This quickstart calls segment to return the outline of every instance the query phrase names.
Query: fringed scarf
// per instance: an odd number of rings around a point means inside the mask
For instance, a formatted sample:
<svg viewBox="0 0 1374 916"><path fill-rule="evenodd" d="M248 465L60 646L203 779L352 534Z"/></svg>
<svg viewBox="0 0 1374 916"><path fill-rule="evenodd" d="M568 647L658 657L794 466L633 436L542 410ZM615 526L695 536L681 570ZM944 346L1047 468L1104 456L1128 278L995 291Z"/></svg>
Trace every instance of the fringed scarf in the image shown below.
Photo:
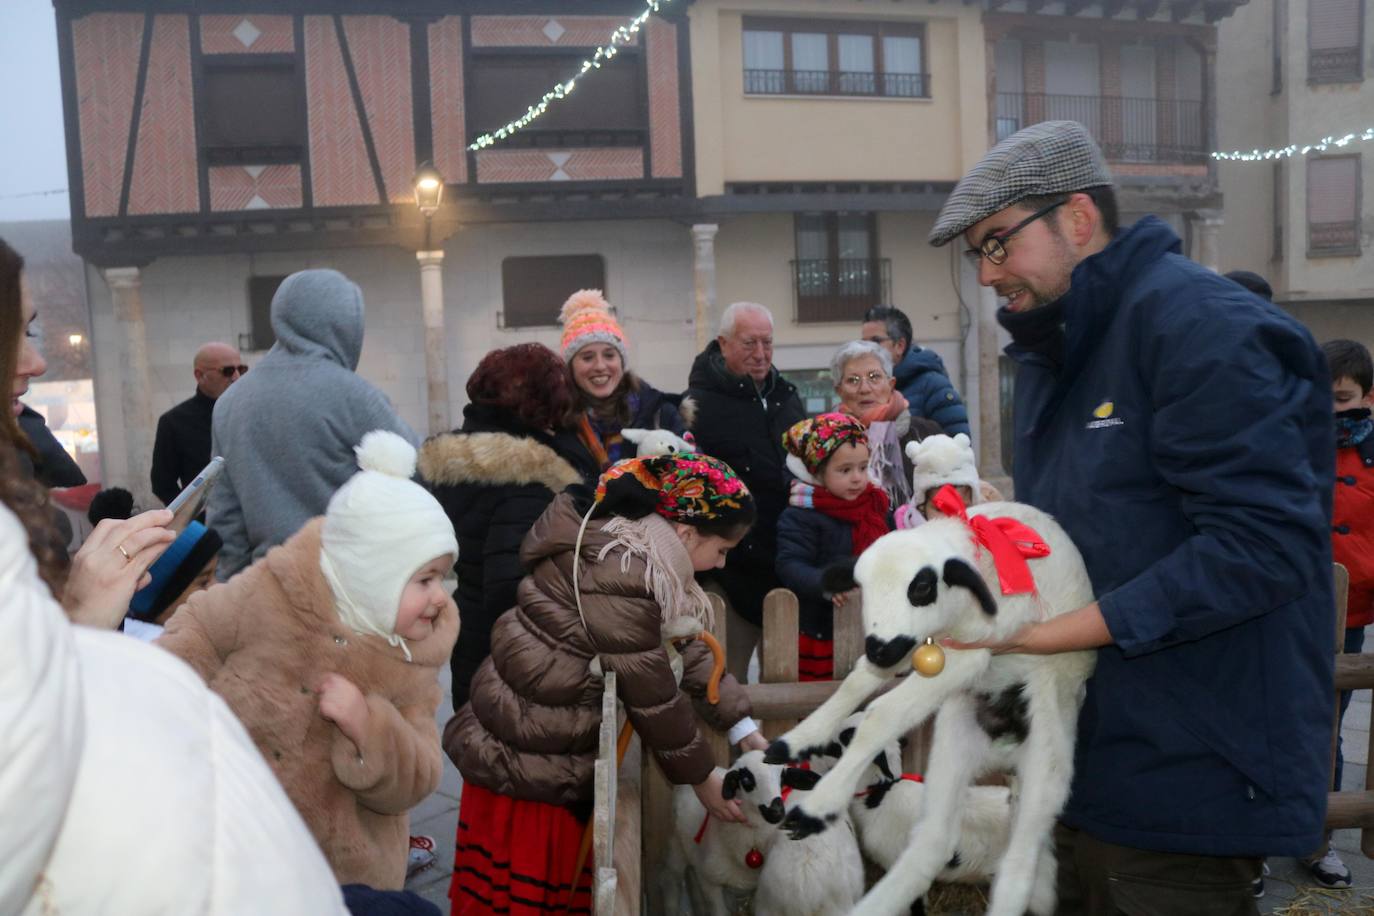
<svg viewBox="0 0 1374 916"><path fill-rule="evenodd" d="M660 607L662 624L667 628L677 619L687 615L709 629L713 623L712 609L706 594L695 580L689 554L669 522L656 514L650 514L640 519L611 516L601 530L612 538L596 555L596 563L604 562L612 550L621 549L620 568L622 573L628 573L633 557L643 557L645 562L645 585Z"/></svg>
<svg viewBox="0 0 1374 916"><path fill-rule="evenodd" d="M901 393L894 389L891 398L885 403L871 409L858 418L868 429L868 443L870 448L869 475L882 486L890 505L901 505L910 501L912 495L910 479L904 468L901 440L910 427L909 403Z"/></svg>

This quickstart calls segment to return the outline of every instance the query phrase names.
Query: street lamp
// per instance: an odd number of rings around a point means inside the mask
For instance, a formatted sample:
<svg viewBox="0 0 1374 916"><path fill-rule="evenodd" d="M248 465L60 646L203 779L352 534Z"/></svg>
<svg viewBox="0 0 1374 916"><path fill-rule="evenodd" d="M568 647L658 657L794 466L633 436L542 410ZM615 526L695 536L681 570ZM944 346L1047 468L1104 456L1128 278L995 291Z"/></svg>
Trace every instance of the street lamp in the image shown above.
<svg viewBox="0 0 1374 916"><path fill-rule="evenodd" d="M416 204L425 219L424 247L416 253L420 268L422 308L425 333L425 358L427 381L427 407L429 431L432 435L450 431L449 397L442 280L442 265L444 254L442 248L432 249L431 235L432 219L441 206L445 184L444 178L431 162L425 162L418 168L413 181Z"/></svg>

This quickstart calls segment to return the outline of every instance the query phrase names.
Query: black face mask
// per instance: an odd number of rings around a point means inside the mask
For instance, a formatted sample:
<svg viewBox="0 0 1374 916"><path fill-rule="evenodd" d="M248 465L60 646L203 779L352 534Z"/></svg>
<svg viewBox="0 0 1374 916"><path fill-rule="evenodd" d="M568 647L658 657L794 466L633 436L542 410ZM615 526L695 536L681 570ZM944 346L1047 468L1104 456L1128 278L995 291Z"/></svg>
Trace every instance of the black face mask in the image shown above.
<svg viewBox="0 0 1374 916"><path fill-rule="evenodd" d="M1336 420L1358 421L1371 418L1372 413L1371 408L1367 407L1354 408L1336 412L1335 417Z"/></svg>

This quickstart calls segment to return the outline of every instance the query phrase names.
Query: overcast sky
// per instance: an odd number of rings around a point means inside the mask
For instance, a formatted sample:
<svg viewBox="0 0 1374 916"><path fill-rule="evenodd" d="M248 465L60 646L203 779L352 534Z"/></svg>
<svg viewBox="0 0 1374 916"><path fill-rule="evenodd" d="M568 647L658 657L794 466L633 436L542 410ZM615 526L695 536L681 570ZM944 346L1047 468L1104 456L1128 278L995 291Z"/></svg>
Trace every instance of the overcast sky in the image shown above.
<svg viewBox="0 0 1374 916"><path fill-rule="evenodd" d="M0 85L7 87L0 97L0 183L0 220L68 218L69 208L61 94L53 7L51 0L0 0ZM15 197L62 188L61 194Z"/></svg>

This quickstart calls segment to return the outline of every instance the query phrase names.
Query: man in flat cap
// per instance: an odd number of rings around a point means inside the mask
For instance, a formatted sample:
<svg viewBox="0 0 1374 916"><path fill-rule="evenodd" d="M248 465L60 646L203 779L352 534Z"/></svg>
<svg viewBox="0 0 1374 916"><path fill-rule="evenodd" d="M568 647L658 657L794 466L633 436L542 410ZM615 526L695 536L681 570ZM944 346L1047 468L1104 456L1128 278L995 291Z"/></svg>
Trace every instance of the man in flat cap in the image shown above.
<svg viewBox="0 0 1374 916"><path fill-rule="evenodd" d="M1182 256L1178 236L1155 216L1119 230L1111 175L1097 146L1080 123L1059 121L1028 127L997 145L957 184L929 238L937 247L961 237L983 283L1006 300L997 317L1013 338L1006 352L1016 360L1014 474L1016 498L1055 515L1082 551L1098 599L1086 607L1029 627L994 651L1047 653L1096 648L1098 661L1079 717L1072 792L1056 832L1061 914L1236 914L1256 912L1252 891L1264 854L1308 856L1323 844L1332 727L1334 624L1329 529L1334 468L1329 383L1323 358L1306 329L1267 302Z"/></svg>

